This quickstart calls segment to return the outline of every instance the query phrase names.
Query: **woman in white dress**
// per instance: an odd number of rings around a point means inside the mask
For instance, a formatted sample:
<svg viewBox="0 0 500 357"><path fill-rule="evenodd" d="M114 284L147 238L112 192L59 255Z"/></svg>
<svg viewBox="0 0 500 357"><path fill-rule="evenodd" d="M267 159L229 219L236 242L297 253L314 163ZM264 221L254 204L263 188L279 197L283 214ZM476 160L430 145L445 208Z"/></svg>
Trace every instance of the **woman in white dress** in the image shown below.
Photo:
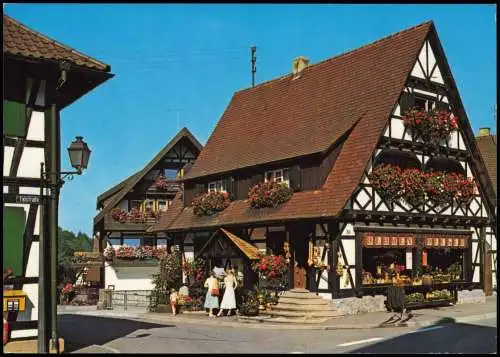
<svg viewBox="0 0 500 357"><path fill-rule="evenodd" d="M217 316L221 316L225 309L229 310L227 315L230 315L232 309L236 309L235 289L238 285L237 281L232 270L231 269L227 271L227 275L224 279L225 290L220 307L220 310Z"/></svg>

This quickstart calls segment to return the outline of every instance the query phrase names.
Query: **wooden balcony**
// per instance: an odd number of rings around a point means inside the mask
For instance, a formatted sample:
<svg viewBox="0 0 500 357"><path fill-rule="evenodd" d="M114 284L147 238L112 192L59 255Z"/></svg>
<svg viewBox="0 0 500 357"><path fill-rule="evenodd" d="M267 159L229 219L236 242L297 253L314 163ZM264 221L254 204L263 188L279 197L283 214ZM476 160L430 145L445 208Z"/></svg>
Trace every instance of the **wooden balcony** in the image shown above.
<svg viewBox="0 0 500 357"><path fill-rule="evenodd" d="M154 216L149 214L140 219L132 220L126 220L122 222L118 221L113 218L111 214L106 215L104 220L105 226L106 231L120 231L135 232L144 231L150 226L158 221L161 215L161 212Z"/></svg>

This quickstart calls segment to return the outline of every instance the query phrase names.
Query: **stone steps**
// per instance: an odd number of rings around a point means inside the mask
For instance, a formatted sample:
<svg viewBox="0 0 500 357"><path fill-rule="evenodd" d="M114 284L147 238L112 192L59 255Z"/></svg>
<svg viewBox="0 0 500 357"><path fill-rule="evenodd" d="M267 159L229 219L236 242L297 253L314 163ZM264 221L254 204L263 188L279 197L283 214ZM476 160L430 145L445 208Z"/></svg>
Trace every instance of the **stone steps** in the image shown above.
<svg viewBox="0 0 500 357"><path fill-rule="evenodd" d="M328 303L327 304L315 305L295 304L291 303L283 303L280 301L277 305L271 306L272 310L279 310L300 311L318 311L333 310L329 308Z"/></svg>
<svg viewBox="0 0 500 357"><path fill-rule="evenodd" d="M278 301L287 304L293 304L303 306L327 306L329 305L328 301L319 297L319 299L311 298L308 299L304 298L295 298L284 296L280 296Z"/></svg>
<svg viewBox="0 0 500 357"><path fill-rule="evenodd" d="M331 318L341 316L339 312L327 309L319 311L303 311L305 310L300 311L294 310L296 311L276 309L272 309L265 312L265 314L272 316L286 317L301 318L307 319L314 318Z"/></svg>
<svg viewBox="0 0 500 357"><path fill-rule="evenodd" d="M306 292L308 293L301 292L297 292L287 291L280 295L280 299L282 297L300 299L322 300L324 299L320 296L319 296L314 293Z"/></svg>

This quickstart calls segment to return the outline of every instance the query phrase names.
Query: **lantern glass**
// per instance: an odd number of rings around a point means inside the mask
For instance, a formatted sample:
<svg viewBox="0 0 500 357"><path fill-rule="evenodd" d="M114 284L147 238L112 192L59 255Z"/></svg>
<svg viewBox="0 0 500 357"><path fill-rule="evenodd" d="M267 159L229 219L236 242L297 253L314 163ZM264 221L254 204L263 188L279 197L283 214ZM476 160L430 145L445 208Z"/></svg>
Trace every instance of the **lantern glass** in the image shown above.
<svg viewBox="0 0 500 357"><path fill-rule="evenodd" d="M68 149L69 157L70 155L70 160L72 167L78 170L82 170L87 168L90 156L91 151L83 140L83 137L77 136L75 141L73 141Z"/></svg>

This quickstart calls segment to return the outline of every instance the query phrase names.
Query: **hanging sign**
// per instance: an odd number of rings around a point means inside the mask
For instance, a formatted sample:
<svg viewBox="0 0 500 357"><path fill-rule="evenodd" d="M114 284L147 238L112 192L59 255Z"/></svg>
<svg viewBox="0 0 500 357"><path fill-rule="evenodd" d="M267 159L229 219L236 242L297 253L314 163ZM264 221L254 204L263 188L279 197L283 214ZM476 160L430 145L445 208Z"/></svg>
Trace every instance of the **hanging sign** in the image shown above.
<svg viewBox="0 0 500 357"><path fill-rule="evenodd" d="M430 235L428 236L424 236L424 243L425 247L440 248L449 248L453 247L458 248L467 248L467 241L468 237L465 235L455 236L435 237Z"/></svg>
<svg viewBox="0 0 500 357"><path fill-rule="evenodd" d="M368 248L373 247L373 248L378 247L414 247L416 243L416 239L414 235L406 233L377 232L365 232L362 237L362 242L363 246Z"/></svg>

